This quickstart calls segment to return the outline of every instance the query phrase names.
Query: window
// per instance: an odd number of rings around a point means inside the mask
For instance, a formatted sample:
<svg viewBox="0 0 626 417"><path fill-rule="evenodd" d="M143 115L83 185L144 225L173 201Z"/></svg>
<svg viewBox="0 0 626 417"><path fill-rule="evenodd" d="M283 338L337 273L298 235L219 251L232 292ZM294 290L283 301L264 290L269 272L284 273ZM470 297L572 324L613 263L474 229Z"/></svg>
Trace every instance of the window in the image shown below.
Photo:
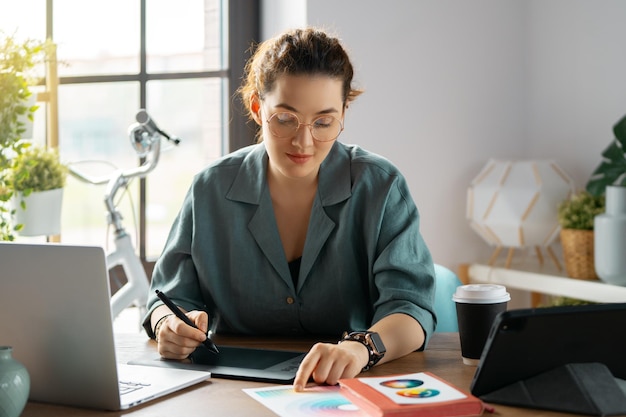
<svg viewBox="0 0 626 417"><path fill-rule="evenodd" d="M182 139L179 146L163 141L159 165L143 180L134 180L118 200L124 224L136 244L143 259L154 259L160 254L173 220L179 209L193 176L209 163L232 149L252 143L254 134L246 125L240 112L232 110L234 102L232 96L240 81L244 62L258 30L258 6L246 0L111 0L103 1L59 0L35 0L27 2L0 0L0 28L9 33L16 31L20 36L41 39L51 37L56 45L59 64L59 146L62 159L80 171L92 176L110 175L116 170L136 167L140 161L131 146L127 132L139 108L145 108L161 129ZM64 195L62 226L62 242L111 246L103 200L106 185L88 185L70 176ZM43 105L36 115L35 135L37 139L45 136Z"/></svg>

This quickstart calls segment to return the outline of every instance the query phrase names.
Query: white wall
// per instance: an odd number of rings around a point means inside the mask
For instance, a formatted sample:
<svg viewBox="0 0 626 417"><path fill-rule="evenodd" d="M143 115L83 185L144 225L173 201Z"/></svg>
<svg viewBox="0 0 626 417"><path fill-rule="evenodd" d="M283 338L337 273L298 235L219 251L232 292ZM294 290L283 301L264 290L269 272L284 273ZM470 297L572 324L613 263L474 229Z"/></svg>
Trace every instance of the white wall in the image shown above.
<svg viewBox="0 0 626 417"><path fill-rule="evenodd" d="M307 22L306 8L307 4L306 0L262 0L261 5L261 18L262 22L261 33L261 39L267 39L272 37L286 29L296 27L306 26Z"/></svg>
<svg viewBox="0 0 626 417"><path fill-rule="evenodd" d="M349 109L341 141L359 144L392 160L404 172L422 216L422 232L437 262L456 270L459 263L487 259L492 251L469 227L465 218L466 187L490 157L509 158L553 158L582 186L599 160L600 152L612 139L611 127L626 110L626 2L618 0L309 0L294 0L306 4L307 24L326 27L343 40L355 64L357 84L367 90ZM267 26L264 33L273 33Z"/></svg>
<svg viewBox="0 0 626 417"><path fill-rule="evenodd" d="M528 118L529 156L550 155L558 159L582 189L600 160L600 154L614 137L612 127L626 112L626 2L618 0L532 0L530 8L530 16L527 34L530 52L529 85Z"/></svg>

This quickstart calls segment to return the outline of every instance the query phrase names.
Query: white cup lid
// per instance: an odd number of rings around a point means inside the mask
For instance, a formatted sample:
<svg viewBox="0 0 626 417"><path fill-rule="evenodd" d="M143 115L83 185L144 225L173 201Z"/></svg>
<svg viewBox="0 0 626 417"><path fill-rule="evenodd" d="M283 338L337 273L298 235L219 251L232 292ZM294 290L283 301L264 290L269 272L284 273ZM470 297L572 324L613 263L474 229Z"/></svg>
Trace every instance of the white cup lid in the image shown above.
<svg viewBox="0 0 626 417"><path fill-rule="evenodd" d="M493 284L471 284L467 285L464 285L457 287L456 291L452 298L453 301L461 303L488 304L506 302L510 300L510 295L506 290L505 286Z"/></svg>

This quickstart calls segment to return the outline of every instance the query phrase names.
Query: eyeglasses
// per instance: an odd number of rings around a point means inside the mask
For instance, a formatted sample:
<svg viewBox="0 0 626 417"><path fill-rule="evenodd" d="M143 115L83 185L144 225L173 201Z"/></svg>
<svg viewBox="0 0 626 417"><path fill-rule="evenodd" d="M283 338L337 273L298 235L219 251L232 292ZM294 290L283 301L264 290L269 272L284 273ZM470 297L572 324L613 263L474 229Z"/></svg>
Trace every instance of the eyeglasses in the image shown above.
<svg viewBox="0 0 626 417"><path fill-rule="evenodd" d="M271 133L278 138L290 138L296 135L301 126L308 126L312 135L313 139L322 142L327 142L335 140L339 136L343 129L343 125L341 121L331 115L326 115L319 117L309 124L301 123L297 115L289 112L279 112L273 114L267 121Z"/></svg>

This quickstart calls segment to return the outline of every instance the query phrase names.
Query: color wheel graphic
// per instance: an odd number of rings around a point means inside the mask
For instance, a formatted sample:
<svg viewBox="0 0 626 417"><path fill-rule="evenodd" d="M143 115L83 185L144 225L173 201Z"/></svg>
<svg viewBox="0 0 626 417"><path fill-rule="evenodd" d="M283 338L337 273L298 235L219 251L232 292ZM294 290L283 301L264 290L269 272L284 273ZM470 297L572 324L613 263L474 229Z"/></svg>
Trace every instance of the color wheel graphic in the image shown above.
<svg viewBox="0 0 626 417"><path fill-rule="evenodd" d="M350 416L355 416L360 414L360 410L346 399L340 396L323 399L312 399L308 401L293 401L287 408L287 412L293 412L294 415L303 415L326 416L330 417L335 416L345 417Z"/></svg>
<svg viewBox="0 0 626 417"><path fill-rule="evenodd" d="M417 399L422 398L429 398L434 397L440 394L440 390L425 387L421 387L424 383L424 381L419 379L394 379L390 380L381 381L380 385L387 388L397 390L394 394L407 398L413 398Z"/></svg>
<svg viewBox="0 0 626 417"><path fill-rule="evenodd" d="M409 389L404 389L397 392L397 394L404 397L415 398L428 398L436 396L440 394L438 390L427 388L411 388Z"/></svg>
<svg viewBox="0 0 626 417"><path fill-rule="evenodd" d="M305 392L299 393L294 392L291 386L268 388L257 390L244 390L261 401L265 405L281 417L310 416L335 417L366 417L366 414L348 400L341 394L338 386L321 386L309 387Z"/></svg>
<svg viewBox="0 0 626 417"><path fill-rule="evenodd" d="M395 379L381 382L380 385L386 387L394 389L402 389L413 388L421 386L424 382L420 380L414 379Z"/></svg>

